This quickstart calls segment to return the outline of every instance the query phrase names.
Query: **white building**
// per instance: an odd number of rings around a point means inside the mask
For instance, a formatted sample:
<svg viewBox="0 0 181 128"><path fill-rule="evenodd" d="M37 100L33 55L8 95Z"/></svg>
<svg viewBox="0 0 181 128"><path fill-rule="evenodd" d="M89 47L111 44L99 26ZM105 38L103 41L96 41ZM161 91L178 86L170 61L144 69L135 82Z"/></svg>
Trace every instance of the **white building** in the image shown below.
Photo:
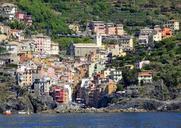
<svg viewBox="0 0 181 128"><path fill-rule="evenodd" d="M3 3L0 7L0 14L1 16L9 19L10 20L14 19L15 15L17 11L17 9L16 5L8 3Z"/></svg>
<svg viewBox="0 0 181 128"><path fill-rule="evenodd" d="M45 77L41 79L35 79L35 81L33 83L34 92L36 96L49 95L49 92L51 85L52 87L50 78L46 77Z"/></svg>
<svg viewBox="0 0 181 128"><path fill-rule="evenodd" d="M102 36L101 35L97 35L96 38L96 43L90 43L84 44L80 43L76 44L73 44L74 50L74 55L78 57L84 57L89 54L94 53L100 48L102 47Z"/></svg>
<svg viewBox="0 0 181 128"><path fill-rule="evenodd" d="M139 42L138 40L139 45L148 46L152 45L153 43L153 38L154 30L150 28L146 27L140 30L139 38Z"/></svg>
<svg viewBox="0 0 181 128"><path fill-rule="evenodd" d="M123 50L124 51L132 51L134 48L133 44L134 46L133 37L131 36L114 36L110 37L103 37L103 42L108 43L114 43L119 45L119 48Z"/></svg>
<svg viewBox="0 0 181 128"><path fill-rule="evenodd" d="M139 45L148 45L149 43L149 36L147 35L140 35L139 38L139 43L138 41Z"/></svg>
<svg viewBox="0 0 181 128"><path fill-rule="evenodd" d="M89 66L88 73L90 78L91 77L93 77L91 76L95 73L99 73L103 70L105 69L105 64L103 64L99 62L94 62L96 63L91 63Z"/></svg>
<svg viewBox="0 0 181 128"><path fill-rule="evenodd" d="M153 36L153 41L157 42L162 41L162 30L159 25L155 25L154 27Z"/></svg>
<svg viewBox="0 0 181 128"><path fill-rule="evenodd" d="M173 20L169 20L165 25L164 23L164 27L167 27L172 29L173 30L180 30L180 28L179 21Z"/></svg>
<svg viewBox="0 0 181 128"><path fill-rule="evenodd" d="M109 68L105 70L104 71L104 76L109 78L113 80L115 82L120 82L118 81L122 80L122 71L118 70L114 68Z"/></svg>
<svg viewBox="0 0 181 128"><path fill-rule="evenodd" d="M8 53L13 54L17 54L19 50L19 48L17 42L10 42L4 45L4 46L7 52Z"/></svg>
<svg viewBox="0 0 181 128"><path fill-rule="evenodd" d="M26 62L22 64L19 64L17 69L16 72L16 81L18 85L22 87L25 86L30 86L32 85L34 81L33 80L33 74L37 72L37 65L35 64L31 61L27 62Z"/></svg>
<svg viewBox="0 0 181 128"><path fill-rule="evenodd" d="M68 90L68 92L69 96L68 94L69 100L67 101L71 102L72 100L72 89L70 85L64 85L64 88Z"/></svg>
<svg viewBox="0 0 181 128"><path fill-rule="evenodd" d="M6 60L0 59L0 67L4 65L5 65L6 62L4 61Z"/></svg>
<svg viewBox="0 0 181 128"><path fill-rule="evenodd" d="M35 50L36 46L34 41L32 40L22 40L19 45L19 52L24 52L22 53L31 52L35 52Z"/></svg>
<svg viewBox="0 0 181 128"><path fill-rule="evenodd" d="M153 36L153 41L160 42L158 41L162 41L162 32L156 32Z"/></svg>
<svg viewBox="0 0 181 128"><path fill-rule="evenodd" d="M146 27L140 30L140 35L152 35L153 33L153 29Z"/></svg>
<svg viewBox="0 0 181 128"><path fill-rule="evenodd" d="M149 60L145 60L145 61L138 62L136 66L138 69L142 69L144 65L146 65L150 64L150 61Z"/></svg>
<svg viewBox="0 0 181 128"><path fill-rule="evenodd" d="M140 72L138 75L138 82L139 84L144 83L149 83L147 84L152 83L153 75L153 73L149 71L142 71L144 72Z"/></svg>
<svg viewBox="0 0 181 128"><path fill-rule="evenodd" d="M50 54L53 55L58 55L59 53L59 45L55 43L52 43L51 46L51 50Z"/></svg>
<svg viewBox="0 0 181 128"><path fill-rule="evenodd" d="M121 79L122 81L122 71L115 69L111 69L110 72L110 79L111 79L116 82L120 81Z"/></svg>

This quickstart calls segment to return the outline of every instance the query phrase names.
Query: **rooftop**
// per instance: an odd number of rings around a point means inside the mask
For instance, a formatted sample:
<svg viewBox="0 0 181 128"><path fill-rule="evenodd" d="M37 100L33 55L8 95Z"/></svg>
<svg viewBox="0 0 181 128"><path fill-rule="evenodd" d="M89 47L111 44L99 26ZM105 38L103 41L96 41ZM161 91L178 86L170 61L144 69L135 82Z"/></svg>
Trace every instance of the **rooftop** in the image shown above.
<svg viewBox="0 0 181 128"><path fill-rule="evenodd" d="M9 3L4 3L0 6L2 7L6 7L7 6L12 7L16 7L16 5Z"/></svg>
<svg viewBox="0 0 181 128"><path fill-rule="evenodd" d="M150 77L154 74L150 71L141 71L143 72L139 72L138 76L141 77Z"/></svg>
<svg viewBox="0 0 181 128"><path fill-rule="evenodd" d="M89 48L94 47L98 48L100 46L96 46L98 45L94 43L86 43L88 44L81 43L77 43L79 44L74 44L75 47L85 47Z"/></svg>

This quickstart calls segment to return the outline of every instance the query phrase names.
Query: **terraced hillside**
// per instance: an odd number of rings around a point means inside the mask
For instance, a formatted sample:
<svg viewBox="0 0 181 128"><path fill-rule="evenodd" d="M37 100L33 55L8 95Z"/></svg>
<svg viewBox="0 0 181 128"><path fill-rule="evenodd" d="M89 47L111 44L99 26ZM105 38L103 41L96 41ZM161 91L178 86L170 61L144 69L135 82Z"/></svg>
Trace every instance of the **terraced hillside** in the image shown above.
<svg viewBox="0 0 181 128"><path fill-rule="evenodd" d="M40 26L36 29L43 30L46 28L50 28L53 33L62 32L69 33L68 26L67 28L67 23L76 22L80 23L85 25L87 21L92 20L102 20L116 22L120 22L124 23L124 25L128 26L128 30L135 30L140 26L160 24L169 19L174 18L180 20L181 18L181 0L30 0L18 0L16 1L20 8L24 10L33 15L34 21L35 21L34 26Z"/></svg>

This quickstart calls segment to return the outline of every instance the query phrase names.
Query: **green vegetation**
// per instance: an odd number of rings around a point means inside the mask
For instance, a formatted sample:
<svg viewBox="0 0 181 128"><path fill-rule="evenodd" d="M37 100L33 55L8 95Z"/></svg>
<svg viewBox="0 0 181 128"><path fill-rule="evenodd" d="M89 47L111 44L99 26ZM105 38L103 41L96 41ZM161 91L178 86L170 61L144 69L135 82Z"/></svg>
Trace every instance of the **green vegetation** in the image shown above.
<svg viewBox="0 0 181 128"><path fill-rule="evenodd" d="M46 32L45 28L46 29L51 29L52 34L60 32L66 33L70 33L67 23L77 22L84 26L86 25L87 21L94 20L103 20L109 22L121 22L128 26L126 29L128 32L137 30L136 29L140 26L153 25L162 23L166 20L173 18L180 20L181 15L180 8L180 4L179 0L123 0L119 1L103 0L65 0L25 0L17 0L17 3L22 10L24 10L33 15L34 24L35 30L40 30L38 31Z"/></svg>
<svg viewBox="0 0 181 128"><path fill-rule="evenodd" d="M134 64L139 61L144 60L150 60L151 64L149 65L144 66L142 70L152 70L154 73L154 78L152 78L156 81L160 79L162 79L164 82L169 91L173 93L171 96L174 98L174 91L178 90L181 86L180 84L181 82L181 65L180 67L181 61L181 54L180 41L181 41L180 37L180 33L177 34L177 35L173 37L168 39L164 39L163 41L156 43L155 42L155 46L152 50L148 51L147 49L140 47L137 46L135 52L128 54L128 56L124 57L119 57L114 60L113 61L112 66L122 68L123 70L123 84L126 86L136 83L137 73L139 70L132 69L134 70L125 69L124 66L126 64Z"/></svg>
<svg viewBox="0 0 181 128"><path fill-rule="evenodd" d="M55 12L51 7L41 0L18 0L18 4L20 8L33 16L34 26L34 30L38 30L45 33L47 29L51 29L52 31L52 33L56 33L60 32L69 33L69 31L64 18L58 13L55 13Z"/></svg>
<svg viewBox="0 0 181 128"><path fill-rule="evenodd" d="M181 84L180 86L181 80L181 65L180 67L181 61L181 56L180 52L181 50L179 44L179 42L180 40L175 39L178 37L174 37L174 38L167 39L161 42L155 46L156 48L156 50L152 52L151 53L149 57L148 55L148 59L152 62L150 66L145 67L145 69L150 69L154 71L156 73L154 79L163 79L164 81L164 82L169 89L181 88Z"/></svg>
<svg viewBox="0 0 181 128"><path fill-rule="evenodd" d="M16 64L7 64L6 67L9 68L17 68L19 66Z"/></svg>
<svg viewBox="0 0 181 128"><path fill-rule="evenodd" d="M11 94L12 96L12 92L9 91L10 86L11 88L11 83L0 83L0 93L1 91L0 99L0 103L2 103L6 101Z"/></svg>
<svg viewBox="0 0 181 128"><path fill-rule="evenodd" d="M11 20L8 24L8 27L9 25L11 29L25 29L25 24L23 24L23 23L16 20L12 21Z"/></svg>
<svg viewBox="0 0 181 128"><path fill-rule="evenodd" d="M7 50L5 48L1 47L0 48L0 54L5 52Z"/></svg>
<svg viewBox="0 0 181 128"><path fill-rule="evenodd" d="M59 42L64 47L68 46L71 42L77 40L75 39L66 38L60 39L57 37L57 33L63 33L65 34L70 33L74 33L68 29L68 25L71 23L77 23L81 25L81 29L84 30L86 25L88 21L95 20L103 20L107 22L123 23L126 31L130 34L132 34L140 29L140 27L147 26L152 26L156 24L161 24L167 20L173 18L179 20L181 20L180 4L179 0L135 0L123 0L119 1L105 0L63 0L9 0L18 5L20 9L32 15L33 19L33 26L27 29L26 27L27 36L28 35L39 32L41 33L45 33L53 37L54 41ZM24 28L24 25L20 23L16 21L9 24L13 28L20 28L18 29ZM86 42L85 40L80 42Z"/></svg>
<svg viewBox="0 0 181 128"><path fill-rule="evenodd" d="M118 84L117 86L117 90L115 91L123 91L123 85L122 84Z"/></svg>

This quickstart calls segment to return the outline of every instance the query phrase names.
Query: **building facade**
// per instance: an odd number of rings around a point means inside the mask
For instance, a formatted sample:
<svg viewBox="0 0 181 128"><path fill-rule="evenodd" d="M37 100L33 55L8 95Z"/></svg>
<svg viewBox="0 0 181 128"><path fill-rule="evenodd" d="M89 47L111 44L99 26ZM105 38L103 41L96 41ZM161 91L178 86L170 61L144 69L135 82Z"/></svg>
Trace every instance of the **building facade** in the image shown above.
<svg viewBox="0 0 181 128"><path fill-rule="evenodd" d="M0 14L1 16L9 19L10 20L14 19L15 17L15 15L17 11L17 7L13 4L7 3L5 3L1 5L0 8Z"/></svg>
<svg viewBox="0 0 181 128"><path fill-rule="evenodd" d="M38 53L45 54L50 54L51 52L51 38L47 36L45 36L41 34L33 36L33 38L32 38L34 41L36 45L36 50Z"/></svg>
<svg viewBox="0 0 181 128"><path fill-rule="evenodd" d="M149 71L142 71L144 72L139 72L138 77L138 83L140 84L144 83L142 84L147 84L152 83L153 75L153 73Z"/></svg>

